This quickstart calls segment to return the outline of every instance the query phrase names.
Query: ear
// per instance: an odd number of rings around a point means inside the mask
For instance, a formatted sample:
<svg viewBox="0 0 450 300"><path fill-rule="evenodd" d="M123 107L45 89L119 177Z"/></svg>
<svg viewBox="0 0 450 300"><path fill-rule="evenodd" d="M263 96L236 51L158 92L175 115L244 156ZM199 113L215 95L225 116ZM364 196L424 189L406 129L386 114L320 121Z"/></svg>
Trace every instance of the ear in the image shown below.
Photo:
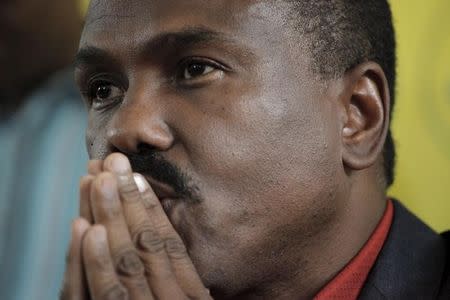
<svg viewBox="0 0 450 300"><path fill-rule="evenodd" d="M390 104L390 96L388 83L385 75L382 69L377 63L371 62L366 62L355 67L348 71L344 76L344 87L345 91L341 95L340 101L343 109L342 128L342 143L343 147L342 156L343 162L346 167L356 170L361 170L369 167L374 164L382 152L389 126Z"/></svg>

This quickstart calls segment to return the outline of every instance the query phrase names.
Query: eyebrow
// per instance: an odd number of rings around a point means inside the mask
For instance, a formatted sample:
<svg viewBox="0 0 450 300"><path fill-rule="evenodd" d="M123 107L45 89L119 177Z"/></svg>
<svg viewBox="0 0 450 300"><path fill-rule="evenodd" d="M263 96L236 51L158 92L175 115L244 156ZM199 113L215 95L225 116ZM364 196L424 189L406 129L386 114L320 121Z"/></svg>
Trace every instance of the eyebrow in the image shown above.
<svg viewBox="0 0 450 300"><path fill-rule="evenodd" d="M206 28L200 27L184 27L181 31L173 32L168 32L162 33L156 36L146 43L143 48L144 51L155 46L161 46L165 45L174 46L180 46L187 47L201 43L210 42L226 42L230 43L231 41L225 38L223 34Z"/></svg>
<svg viewBox="0 0 450 300"><path fill-rule="evenodd" d="M144 42L142 46L138 47L138 53L145 55L149 53L157 53L181 50L201 44L203 45L207 44L220 43L230 45L235 48L237 44L236 42L224 36L224 34L202 27L186 27L179 31L171 32L164 32L153 37L149 40ZM105 50L92 46L85 46L79 50L75 58L74 65L76 68L83 65L102 64L109 65L117 61ZM247 50L245 54L251 56L255 55L251 51Z"/></svg>
<svg viewBox="0 0 450 300"><path fill-rule="evenodd" d="M92 46L85 46L79 50L75 57L74 62L74 68L78 68L84 65L105 64L110 64L116 61L108 52L102 49Z"/></svg>

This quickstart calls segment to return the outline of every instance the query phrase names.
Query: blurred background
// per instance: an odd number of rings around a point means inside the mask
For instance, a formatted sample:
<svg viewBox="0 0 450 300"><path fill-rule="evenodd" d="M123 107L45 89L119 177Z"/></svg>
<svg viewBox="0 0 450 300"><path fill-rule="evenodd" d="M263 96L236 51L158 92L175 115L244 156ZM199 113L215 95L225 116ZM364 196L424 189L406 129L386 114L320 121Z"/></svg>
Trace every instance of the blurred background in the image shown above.
<svg viewBox="0 0 450 300"><path fill-rule="evenodd" d="M393 129L397 150L397 166L395 183L389 194L399 199L437 231L442 231L450 228L450 20L447 15L450 10L450 1L444 0L423 1L419 0L391 0L397 36L398 69L397 102L394 112Z"/></svg>
<svg viewBox="0 0 450 300"><path fill-rule="evenodd" d="M83 106L73 82L71 63L77 44L88 0L10 0L0 5L0 91L0 158L0 299L57 299L64 269L64 257L70 234L70 221L78 214L78 179L84 173L87 159L84 146L84 133L86 118ZM397 34L398 54L397 100L392 124L397 150L396 181L388 194L400 200L434 229L440 231L450 229L450 22L450 0L391 0Z"/></svg>

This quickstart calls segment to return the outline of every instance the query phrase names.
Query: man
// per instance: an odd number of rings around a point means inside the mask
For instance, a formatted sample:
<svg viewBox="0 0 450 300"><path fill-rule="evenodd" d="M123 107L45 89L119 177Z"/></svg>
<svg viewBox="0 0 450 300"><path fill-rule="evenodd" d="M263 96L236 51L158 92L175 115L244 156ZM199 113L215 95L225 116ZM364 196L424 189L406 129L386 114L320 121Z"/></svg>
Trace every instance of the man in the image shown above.
<svg viewBox="0 0 450 300"><path fill-rule="evenodd" d="M76 214L77 204L61 199L77 197L78 189L76 182L82 174L87 156L82 146L84 135L85 113L73 80L73 68L69 67L73 61L82 28L82 21L78 9L78 1L42 0L12 0L0 2L0 167L0 299L16 300L31 299L55 299L58 295L65 268L59 263L64 257L67 248L70 222Z"/></svg>
<svg viewBox="0 0 450 300"><path fill-rule="evenodd" d="M188 298L341 299L428 299L448 297L448 246L443 238L424 225L398 202L386 198L386 189L393 181L394 150L389 128L395 80L395 45L389 5L383 0L288 1L197 0L107 1L92 0L77 57L77 83L89 107L87 142L90 157L89 174L82 179L80 187L81 218L74 221L63 299L184 299Z"/></svg>

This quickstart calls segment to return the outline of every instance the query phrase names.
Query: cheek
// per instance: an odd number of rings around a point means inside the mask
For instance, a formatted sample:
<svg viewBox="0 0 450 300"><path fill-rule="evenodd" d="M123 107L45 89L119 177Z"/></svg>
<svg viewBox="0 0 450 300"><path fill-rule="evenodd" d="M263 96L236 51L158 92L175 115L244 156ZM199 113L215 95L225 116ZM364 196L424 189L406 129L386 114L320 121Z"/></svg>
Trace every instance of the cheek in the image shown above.
<svg viewBox="0 0 450 300"><path fill-rule="evenodd" d="M293 99L294 92L289 95L248 95L227 106L220 117L205 114L196 118L200 124L193 135L198 144L192 146L191 159L199 176L206 182L205 186L215 186L222 190L232 191L236 195L250 195L254 198L261 193L263 198L267 192L273 190L283 194L299 190L311 190L334 172L339 165L340 158L337 123L335 119L335 108L332 103L311 94L305 99Z"/></svg>
<svg viewBox="0 0 450 300"><path fill-rule="evenodd" d="M277 100L290 98L270 95L264 97L252 97L244 98L228 107L225 117L220 119L203 119L209 126L200 126L201 130L197 131L196 141L201 141L201 147L195 147L192 156L206 202L210 223L217 223L217 228L224 228L229 225L236 230L242 230L240 234L252 227L261 229L266 226L268 210L275 217L274 226L278 223L291 223L315 209L331 207L326 205L331 201L332 193L336 190L339 178L337 174L340 168L340 154L338 150L337 127L333 118L335 108L328 102L324 101L324 105L317 105L318 101L323 101L317 95L304 100Z"/></svg>
<svg viewBox="0 0 450 300"><path fill-rule="evenodd" d="M86 131L86 146L88 153L90 159L104 159L108 153L108 145L106 137L107 118L100 118L96 116L91 112L88 119L88 125Z"/></svg>
<svg viewBox="0 0 450 300"><path fill-rule="evenodd" d="M201 186L200 188L205 199L200 208L196 208L185 215L186 228L192 228L188 235L193 239L191 252L199 269L203 271L217 265L217 260L226 261L222 265L233 266L244 260L257 269L258 261L253 261L255 257L269 259L274 252L283 252L283 240L301 244L305 237L312 236L326 223L330 223L335 213L334 197L339 185L340 155L338 148L337 128L334 124L332 106L320 107L304 104L301 108L284 103L285 107L279 107L272 109L270 104L260 105L246 103L245 107L235 107L233 122L215 120L210 126L203 126L197 133L203 144L192 153ZM291 241L293 236L299 237L299 241ZM237 118L242 111L246 112Z"/></svg>

